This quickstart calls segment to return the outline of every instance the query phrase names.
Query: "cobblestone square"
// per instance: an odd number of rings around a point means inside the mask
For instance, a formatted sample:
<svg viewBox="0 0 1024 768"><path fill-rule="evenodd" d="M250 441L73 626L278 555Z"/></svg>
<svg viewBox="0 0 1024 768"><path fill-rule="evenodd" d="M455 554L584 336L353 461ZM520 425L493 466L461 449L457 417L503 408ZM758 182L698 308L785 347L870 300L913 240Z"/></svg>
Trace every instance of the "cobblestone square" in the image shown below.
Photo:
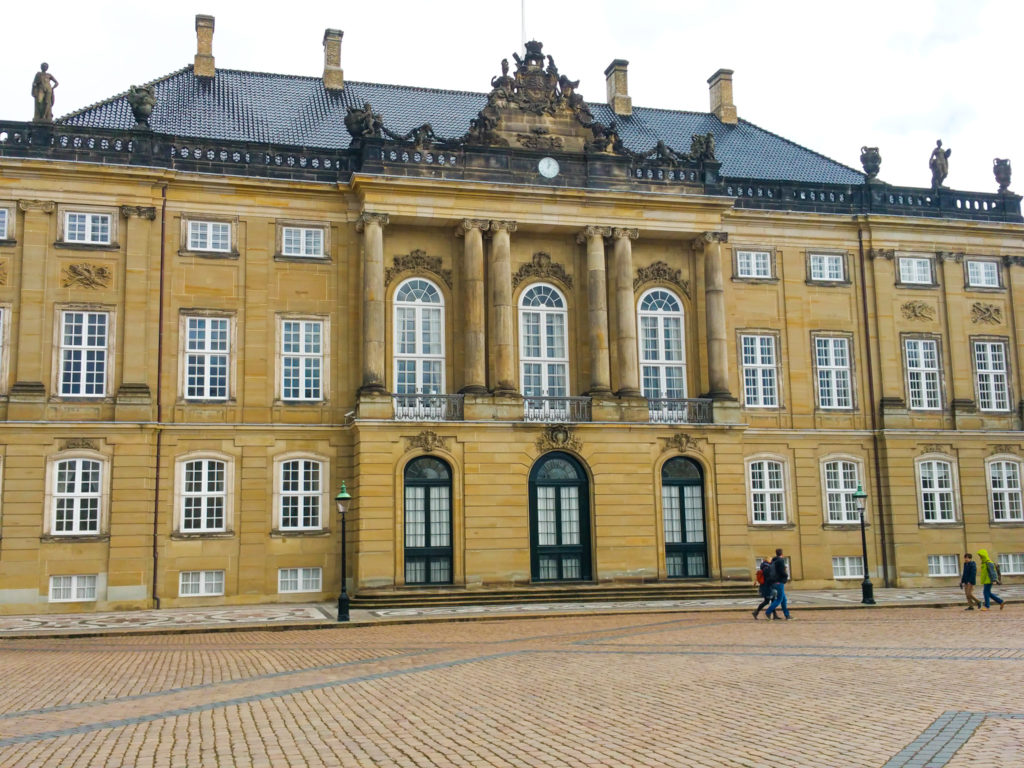
<svg viewBox="0 0 1024 768"><path fill-rule="evenodd" d="M61 768L387 766L607 767L774 766L900 768L1024 765L1024 613L1013 603L1005 611L965 612L959 607L794 611L794 621L753 621L748 613L718 611L380 624L329 629L112 637L7 639L0 642L0 662L5 694L0 704L0 764L6 768Z"/></svg>

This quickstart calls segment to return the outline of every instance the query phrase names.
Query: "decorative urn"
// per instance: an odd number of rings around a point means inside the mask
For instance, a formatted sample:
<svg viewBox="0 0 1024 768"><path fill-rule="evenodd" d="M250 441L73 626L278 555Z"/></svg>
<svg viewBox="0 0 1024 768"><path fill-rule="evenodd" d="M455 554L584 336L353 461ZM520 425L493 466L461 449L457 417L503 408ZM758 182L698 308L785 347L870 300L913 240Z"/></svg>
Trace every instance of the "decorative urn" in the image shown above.
<svg viewBox="0 0 1024 768"><path fill-rule="evenodd" d="M860 160L869 180L875 179L879 172L882 159L878 147L870 147L864 146L861 151Z"/></svg>
<svg viewBox="0 0 1024 768"><path fill-rule="evenodd" d="M1005 193L1009 191L1009 187L1012 171L1009 159L1003 159L995 158L993 161L993 172L996 180L999 185L999 193Z"/></svg>

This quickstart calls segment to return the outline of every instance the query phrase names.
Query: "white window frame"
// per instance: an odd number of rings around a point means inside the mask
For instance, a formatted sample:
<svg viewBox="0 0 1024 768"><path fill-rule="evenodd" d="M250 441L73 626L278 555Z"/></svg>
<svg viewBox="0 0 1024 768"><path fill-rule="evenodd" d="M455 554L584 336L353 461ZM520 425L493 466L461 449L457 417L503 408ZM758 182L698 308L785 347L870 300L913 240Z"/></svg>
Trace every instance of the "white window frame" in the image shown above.
<svg viewBox="0 0 1024 768"><path fill-rule="evenodd" d="M863 468L863 461L859 458L847 455L829 455L821 459L820 466L824 520L826 525L842 525L859 524L860 518L853 495L858 487L863 487L865 480ZM830 465L838 465L836 469L839 473L839 484L830 481ZM869 520L868 509L865 505L864 517L866 524ZM837 506L839 513L838 518L833 516ZM851 467L853 472L852 479L848 473Z"/></svg>
<svg viewBox="0 0 1024 768"><path fill-rule="evenodd" d="M832 556L833 580L863 580L864 574L863 555L856 555L854 556Z"/></svg>
<svg viewBox="0 0 1024 768"><path fill-rule="evenodd" d="M178 596L182 598L220 596L225 595L225 570L212 569L210 570L184 571L179 572L179 591ZM185 591L186 582L190 582L194 579L197 583L198 591L192 592Z"/></svg>
<svg viewBox="0 0 1024 768"><path fill-rule="evenodd" d="M749 520L752 525L759 526L785 525L789 523L788 511L789 505L789 476L788 461L782 457L771 455L757 455L745 459L745 476L747 495ZM755 479L755 470L761 472L762 480ZM777 507L781 504L781 512L772 509L773 505ZM774 470L776 477L770 475ZM765 519L758 519L760 514Z"/></svg>
<svg viewBox="0 0 1024 768"><path fill-rule="evenodd" d="M915 471L920 519L921 525L955 524L960 522L959 485L957 463L950 456L929 454L918 458L915 462ZM941 464L947 465L949 476L949 486L938 485L943 481L941 474ZM944 498L949 498L949 515L940 515ZM934 511L932 518L928 516L929 500Z"/></svg>
<svg viewBox="0 0 1024 768"><path fill-rule="evenodd" d="M772 254L770 250L746 249L737 249L736 254L736 277L743 279L773 279Z"/></svg>
<svg viewBox="0 0 1024 768"><path fill-rule="evenodd" d="M278 397L282 402L301 403L323 402L327 400L328 358L326 352L330 347L328 318L322 317L279 315L277 319L278 355ZM297 348L289 348L288 337L289 327L298 324L299 337ZM309 344L308 333L314 326L319 326L318 351ZM296 366L294 376L297 382L297 393L289 392L288 375L292 365Z"/></svg>
<svg viewBox="0 0 1024 768"><path fill-rule="evenodd" d="M394 391L396 395L433 394L442 394L446 392L446 351L445 302L443 292L435 282L422 276L415 276L402 281L395 289L393 305L393 367ZM429 301L418 299L406 300L399 297L407 290L421 292L431 297ZM433 329L432 336L425 336L425 330Z"/></svg>
<svg viewBox="0 0 1024 768"><path fill-rule="evenodd" d="M235 333L235 319L234 315L190 312L180 314L180 386L183 400L200 402L229 401L234 397ZM214 361L221 357L227 357L224 366L225 382L223 392L211 386L214 376L220 366ZM215 323L219 326L226 324L226 345L222 346L219 339L214 343L210 336L210 328ZM191 337L193 323L204 328L202 344L194 343ZM194 366L196 373L197 389L191 392L190 373Z"/></svg>
<svg viewBox="0 0 1024 768"><path fill-rule="evenodd" d="M82 245L113 245L114 223L112 213L90 211L68 210L63 212L63 242L67 244ZM83 232L81 237L73 236L73 232L77 234L80 224ZM72 217L81 218L72 228Z"/></svg>
<svg viewBox="0 0 1024 768"><path fill-rule="evenodd" d="M309 226L283 225L280 254L287 257L304 258L324 258L326 254L325 248L326 238L325 228L321 226Z"/></svg>
<svg viewBox="0 0 1024 768"><path fill-rule="evenodd" d="M997 557L997 564L1000 572L1003 576L1014 575L1024 575L1024 552L1019 553L1000 553Z"/></svg>
<svg viewBox="0 0 1024 768"><path fill-rule="evenodd" d="M898 271L899 283L905 285L926 285L931 286L935 285L934 260L928 257L916 256L899 256L898 261Z"/></svg>
<svg viewBox="0 0 1024 768"><path fill-rule="evenodd" d="M46 512L45 535L57 538L64 537L97 537L105 535L108 529L108 513L110 497L110 458L96 451L88 450L74 450L55 454L47 458L44 501ZM81 462L93 462L98 464L99 477L96 489L82 491ZM70 528L57 531L57 514L61 499L70 499L73 518ZM97 523L95 527L82 527L82 509L84 500L95 500L97 507ZM66 462L75 462L74 477L75 488L60 487L62 465Z"/></svg>
<svg viewBox="0 0 1024 768"><path fill-rule="evenodd" d="M11 212L9 208L0 205L0 241L4 241L12 239L10 232L14 229L11 225Z"/></svg>
<svg viewBox="0 0 1024 768"><path fill-rule="evenodd" d="M227 534L231 533L234 516L235 493L234 482L235 459L228 455L211 452L194 452L176 458L175 485L175 533L181 535L192 535ZM211 462L219 462L223 464L223 491L217 491L208 489ZM198 525L186 527L185 510L188 499L200 499L201 514ZM186 483L188 469L196 462L202 462L202 486L197 489L188 487ZM210 525L210 510L216 506L211 501L221 499L223 513L221 525Z"/></svg>
<svg viewBox="0 0 1024 768"><path fill-rule="evenodd" d="M321 456L304 453L292 453L276 457L274 462L275 482L274 505L276 530L282 533L310 531L318 531L326 529L327 514L333 505L329 504L327 479L328 463L327 459ZM298 501L297 512L297 523L285 525L285 503L288 498L294 498ZM299 488L293 488L286 482L285 469L293 463L299 463ZM304 500L316 501L316 521L311 524L304 521ZM314 483L316 487L307 487L306 478L307 465L314 465L315 475Z"/></svg>
<svg viewBox="0 0 1024 768"><path fill-rule="evenodd" d="M67 575L51 575L49 580L48 601L52 603L75 602L95 602L97 598L98 574L69 574ZM55 592L58 588L62 591L67 588L69 597L55 597Z"/></svg>
<svg viewBox="0 0 1024 768"><path fill-rule="evenodd" d="M928 575L931 578L943 578L956 577L960 575L960 557L956 554L945 554L931 555L927 555Z"/></svg>
<svg viewBox="0 0 1024 768"><path fill-rule="evenodd" d="M938 338L906 337L903 340L908 406L913 410L939 411L943 406L942 375L942 364L940 354L940 342ZM928 351L930 347L934 365L928 365Z"/></svg>
<svg viewBox="0 0 1024 768"><path fill-rule="evenodd" d="M566 397L570 396L569 361L568 310L565 296L559 289L549 283L537 282L529 284L522 292L518 303L520 380L521 392L526 397ZM541 291L547 302L544 306L526 304L527 298ZM551 348L552 331L557 332L557 340L562 346L561 350ZM537 330L536 338L529 332L534 326ZM527 354L535 349L537 354ZM527 385L528 376L532 382Z"/></svg>
<svg viewBox="0 0 1024 768"><path fill-rule="evenodd" d="M832 336L821 334L813 336L815 376L818 407L825 410L850 410L854 408L851 339L846 336ZM837 353L841 346L846 362L839 360Z"/></svg>
<svg viewBox="0 0 1024 768"><path fill-rule="evenodd" d="M1006 412L1011 410L1009 379L1009 349L1005 340L991 339L972 339L972 355L975 377L978 410L988 412Z"/></svg>
<svg viewBox="0 0 1024 768"><path fill-rule="evenodd" d="M967 288L997 289L1002 287L1000 277L1000 265L996 261L988 259L966 259Z"/></svg>
<svg viewBox="0 0 1024 768"><path fill-rule="evenodd" d="M662 287L655 287L644 292L637 303L638 350L643 394L647 399L682 399L687 397L687 379L685 329L685 318L682 299L674 292ZM673 375L678 381L678 386L669 386ZM657 301L659 306L652 308L644 308L645 304L653 305ZM669 306L670 302L674 302L674 309ZM670 338L674 334L678 336L674 339Z"/></svg>
<svg viewBox="0 0 1024 768"><path fill-rule="evenodd" d="M808 254L809 268L809 277L812 282L842 283L846 281L845 255L841 254L816 252L812 252Z"/></svg>
<svg viewBox="0 0 1024 768"><path fill-rule="evenodd" d="M113 313L105 309L68 307L58 307L58 320L54 330L56 337L57 377L55 390L61 398L102 398L107 396L111 380L112 348L115 338ZM68 321L77 316L82 316L81 344L67 344ZM90 343L90 324L93 318L103 317L104 338L102 344ZM89 379L87 367L90 363L102 368L102 379L98 382ZM77 363L79 369L76 373L70 366ZM71 377L67 382L66 375Z"/></svg>
<svg viewBox="0 0 1024 768"><path fill-rule="evenodd" d="M322 567L311 567L279 568L278 573L278 594L315 593L323 591L323 584ZM294 581L295 588L286 588Z"/></svg>
<svg viewBox="0 0 1024 768"><path fill-rule="evenodd" d="M187 222L187 241L186 250L199 253L223 253L230 254L233 250L233 222L218 220L194 219L189 218Z"/></svg>
<svg viewBox="0 0 1024 768"><path fill-rule="evenodd" d="M986 462L986 483L988 490L990 521L994 523L1024 523L1024 464L1016 455L1004 454L990 457Z"/></svg>
<svg viewBox="0 0 1024 768"><path fill-rule="evenodd" d="M779 373L780 358L778 338L774 334L742 332L739 337L740 368L743 380L744 406L748 408L779 408L781 400L779 389L780 378ZM766 340L770 342L768 351L763 345ZM765 355L770 353L770 359Z"/></svg>

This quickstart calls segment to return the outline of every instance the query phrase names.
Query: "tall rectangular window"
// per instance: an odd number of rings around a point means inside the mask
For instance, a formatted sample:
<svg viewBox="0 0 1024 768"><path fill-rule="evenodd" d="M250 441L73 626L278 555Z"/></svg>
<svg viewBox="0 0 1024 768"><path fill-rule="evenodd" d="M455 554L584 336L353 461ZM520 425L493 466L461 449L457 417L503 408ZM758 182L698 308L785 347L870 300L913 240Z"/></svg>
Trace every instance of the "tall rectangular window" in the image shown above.
<svg viewBox="0 0 1024 768"><path fill-rule="evenodd" d="M843 256L839 254L809 254L810 266L810 276L812 281L839 282L844 280L844 263Z"/></svg>
<svg viewBox="0 0 1024 768"><path fill-rule="evenodd" d="M67 602L96 601L97 578L95 574L50 576L49 602Z"/></svg>
<svg viewBox="0 0 1024 768"><path fill-rule="evenodd" d="M968 282L968 287L992 288L996 288L1000 287L998 265L995 261L967 260Z"/></svg>
<svg viewBox="0 0 1024 768"><path fill-rule="evenodd" d="M204 571L187 571L179 573L179 596L183 597L194 596L224 595L224 570L206 570Z"/></svg>
<svg viewBox="0 0 1024 768"><path fill-rule="evenodd" d="M185 532L220 532L226 529L226 501L227 497L226 466L223 461L206 459L188 461L184 465L184 473L181 493L182 505L181 530Z"/></svg>
<svg viewBox="0 0 1024 768"><path fill-rule="evenodd" d="M918 463L918 472L921 497L922 514L924 522L955 522L956 518L955 511L952 472L952 466L949 462L941 460L929 460Z"/></svg>
<svg viewBox="0 0 1024 768"><path fill-rule="evenodd" d="M988 467L990 501L993 521L1002 522L1024 522L1024 506L1022 502L1021 472L1020 462L1004 460L989 462Z"/></svg>
<svg viewBox="0 0 1024 768"><path fill-rule="evenodd" d="M283 400L317 401L322 399L323 338L323 322L310 320L286 320L281 322L282 370L281 396Z"/></svg>
<svg viewBox="0 0 1024 768"><path fill-rule="evenodd" d="M781 462L769 460L757 460L748 464L748 480L751 498L752 518L754 523L786 523L786 517L783 466Z"/></svg>
<svg viewBox="0 0 1024 768"><path fill-rule="evenodd" d="M906 284L920 284L929 285L933 284L932 269L932 263L930 259L917 257L899 257L899 270L900 282Z"/></svg>
<svg viewBox="0 0 1024 768"><path fill-rule="evenodd" d="M859 486L858 468L856 464L850 461L837 460L824 463L828 523L854 523L859 522L859 513L857 509L854 494Z"/></svg>
<svg viewBox="0 0 1024 768"><path fill-rule="evenodd" d="M775 337L767 335L742 335L741 340L745 405L749 407L778 407Z"/></svg>
<svg viewBox="0 0 1024 768"><path fill-rule="evenodd" d="M4 240L8 239L8 209L4 208L0 208L0 240Z"/></svg>
<svg viewBox="0 0 1024 768"><path fill-rule="evenodd" d="M228 318L221 318L189 316L186 320L186 390L185 399L218 400L227 400L229 393L230 333L230 322Z"/></svg>
<svg viewBox="0 0 1024 768"><path fill-rule="evenodd" d="M832 558L833 573L834 579L838 580L843 579L862 579L864 575L863 560L861 556L840 556Z"/></svg>
<svg viewBox="0 0 1024 768"><path fill-rule="evenodd" d="M226 222L194 221L188 221L188 251L203 251L222 252L226 253L231 251L231 224Z"/></svg>
<svg viewBox="0 0 1024 768"><path fill-rule="evenodd" d="M285 568L279 569L279 593L314 592L321 592L322 578L322 569L318 567L304 567L300 568Z"/></svg>
<svg viewBox="0 0 1024 768"><path fill-rule="evenodd" d="M79 397L103 397L106 391L107 357L109 315L105 312L63 311L61 316L60 367L60 392L62 396Z"/></svg>
<svg viewBox="0 0 1024 768"><path fill-rule="evenodd" d="M54 484L52 496L53 502L53 517L51 531L53 535L87 535L99 533L102 495L102 466L100 461L85 459L67 459L56 463L53 478Z"/></svg>
<svg viewBox="0 0 1024 768"><path fill-rule="evenodd" d="M282 255L304 257L324 257L324 230L320 228L313 228L286 226L282 228Z"/></svg>
<svg viewBox="0 0 1024 768"><path fill-rule="evenodd" d="M936 410L941 409L940 376L937 341L932 339L905 339L905 350L909 393L910 409Z"/></svg>
<svg viewBox="0 0 1024 768"><path fill-rule="evenodd" d="M111 218L109 214L68 212L64 216L64 241L68 243L79 243L97 245L111 244Z"/></svg>
<svg viewBox="0 0 1024 768"><path fill-rule="evenodd" d="M322 463L311 459L295 459L281 463L280 526L282 530L308 530L321 528Z"/></svg>
<svg viewBox="0 0 1024 768"><path fill-rule="evenodd" d="M984 411L1005 411L1010 410L1006 346L1002 341L975 341L973 345L979 408Z"/></svg>
<svg viewBox="0 0 1024 768"><path fill-rule="evenodd" d="M744 278L760 278L764 279L771 278L771 254L766 251L737 251L736 255L737 263L737 277Z"/></svg>
<svg viewBox="0 0 1024 768"><path fill-rule="evenodd" d="M955 554L950 554L946 555L927 555L929 577L946 577L959 575L959 557Z"/></svg>
<svg viewBox="0 0 1024 768"><path fill-rule="evenodd" d="M815 346L819 407L830 409L852 409L852 400L849 340L843 337L815 337Z"/></svg>

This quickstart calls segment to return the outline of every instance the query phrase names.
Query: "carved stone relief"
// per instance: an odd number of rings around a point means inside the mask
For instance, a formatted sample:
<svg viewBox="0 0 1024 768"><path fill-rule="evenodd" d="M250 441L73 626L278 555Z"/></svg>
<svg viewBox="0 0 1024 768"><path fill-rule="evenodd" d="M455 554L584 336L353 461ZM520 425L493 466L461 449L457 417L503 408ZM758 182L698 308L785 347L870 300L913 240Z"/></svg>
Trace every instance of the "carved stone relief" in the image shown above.
<svg viewBox="0 0 1024 768"><path fill-rule="evenodd" d="M997 444L992 446L992 454L1010 453L1017 454L1020 452L1021 448L1019 445L1011 444Z"/></svg>
<svg viewBox="0 0 1024 768"><path fill-rule="evenodd" d="M550 253L538 252L533 255L531 263L522 265L512 278L513 289L527 279L532 278L557 280L568 288L573 288L573 277L567 274L564 268L559 264L551 261Z"/></svg>
<svg viewBox="0 0 1024 768"><path fill-rule="evenodd" d="M425 430L414 436L404 436L407 452L418 448L429 453L439 449L447 450L446 438L439 436L434 432L429 430Z"/></svg>
<svg viewBox="0 0 1024 768"><path fill-rule="evenodd" d="M452 271L442 268L443 261L440 257L428 255L424 250L416 249L407 255L395 256L393 260L393 266L385 269L385 285L389 285L397 277L406 272L417 270L427 271L438 276L450 289L452 285Z"/></svg>
<svg viewBox="0 0 1024 768"><path fill-rule="evenodd" d="M56 208L56 203L53 201L31 200L18 200L18 206L21 211L40 210L48 214L53 212Z"/></svg>
<svg viewBox="0 0 1024 768"><path fill-rule="evenodd" d="M1003 320L1002 313L1002 308L994 304L975 302L971 308L971 319L972 323L1001 324Z"/></svg>
<svg viewBox="0 0 1024 768"><path fill-rule="evenodd" d="M91 450L98 450L98 443L94 440L83 438L72 438L61 441L62 450L84 449Z"/></svg>
<svg viewBox="0 0 1024 768"><path fill-rule="evenodd" d="M923 444L921 447L921 453L924 454L932 453L951 454L953 453L952 445L947 444Z"/></svg>
<svg viewBox="0 0 1024 768"><path fill-rule="evenodd" d="M8 283L8 273L7 266L6 262L0 262L0 286L6 286Z"/></svg>
<svg viewBox="0 0 1024 768"><path fill-rule="evenodd" d="M549 425L536 441L537 448L542 452L554 450L568 450L578 453L582 450L582 443L575 434L572 427L564 424Z"/></svg>
<svg viewBox="0 0 1024 768"><path fill-rule="evenodd" d="M684 453L687 452L694 452L703 453L707 442L706 438L695 438L685 433L680 432L674 434L669 438L665 438L665 445L663 452L675 451Z"/></svg>
<svg viewBox="0 0 1024 768"><path fill-rule="evenodd" d="M129 218L133 216L152 221L156 216L156 211L155 207L147 206L126 206L120 206L120 213L122 217Z"/></svg>
<svg viewBox="0 0 1024 768"><path fill-rule="evenodd" d="M882 258L891 261L895 258L895 249L875 249L873 248L868 251L869 258L873 259Z"/></svg>
<svg viewBox="0 0 1024 768"><path fill-rule="evenodd" d="M677 286L689 297L689 290L688 281L682 278L682 272L678 269L672 269L666 262L658 261L646 267L637 268L637 275L633 282L634 292L647 283L666 282Z"/></svg>
<svg viewBox="0 0 1024 768"><path fill-rule="evenodd" d="M964 252L955 252L937 251L936 254L937 258L942 261L951 261L957 263L962 263L964 256Z"/></svg>
<svg viewBox="0 0 1024 768"><path fill-rule="evenodd" d="M936 313L934 307L923 301L917 300L905 302L901 307L901 311L904 317L909 320L914 320L931 321L935 319Z"/></svg>
<svg viewBox="0 0 1024 768"><path fill-rule="evenodd" d="M67 265L62 271L62 287L78 286L93 289L109 287L112 281L112 273L109 267L85 263Z"/></svg>

